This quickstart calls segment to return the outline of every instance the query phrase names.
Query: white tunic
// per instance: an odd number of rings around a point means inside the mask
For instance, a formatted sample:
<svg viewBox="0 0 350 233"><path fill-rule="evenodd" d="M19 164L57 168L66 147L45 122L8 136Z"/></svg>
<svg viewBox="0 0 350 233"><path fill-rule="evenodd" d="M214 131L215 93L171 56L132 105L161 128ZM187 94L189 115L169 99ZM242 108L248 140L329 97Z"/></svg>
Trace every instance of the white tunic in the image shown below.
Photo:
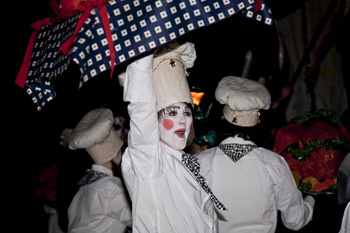
<svg viewBox="0 0 350 233"><path fill-rule="evenodd" d="M288 229L298 230L307 224L312 218L313 213L314 199L309 195L304 201L301 193L297 188L291 172L288 165L284 159L279 155L263 148L255 148L236 162L231 159L218 147L214 147L203 152L197 155L201 166L201 174L206 178L209 185L219 200L224 203L228 211L217 210L219 218L219 232L227 233L231 232L248 233L270 233L275 232L277 221L277 216L278 210L280 210L283 223ZM235 143L244 144L252 144L252 142L236 137L224 140L221 144Z"/></svg>
<svg viewBox="0 0 350 233"><path fill-rule="evenodd" d="M133 233L144 233L151 232L170 233L174 232L181 233L198 233L217 232L217 220L213 204L208 195L194 178L191 172L182 163L182 152L173 149L160 142L157 113L156 100L153 88L152 71L152 56L131 63L127 68L124 86L124 101L130 102L128 108L130 119L130 130L128 136L128 147L122 156L122 168L123 176L132 200L133 228Z"/></svg>
<svg viewBox="0 0 350 233"><path fill-rule="evenodd" d="M112 171L100 165L93 164L92 169L109 175L92 183L80 187L80 188L74 197L69 207L68 212L69 225L68 226L68 233L96 232L101 233L124 233L127 227L132 225L131 212L131 208L127 198L127 193L120 178L112 176Z"/></svg>

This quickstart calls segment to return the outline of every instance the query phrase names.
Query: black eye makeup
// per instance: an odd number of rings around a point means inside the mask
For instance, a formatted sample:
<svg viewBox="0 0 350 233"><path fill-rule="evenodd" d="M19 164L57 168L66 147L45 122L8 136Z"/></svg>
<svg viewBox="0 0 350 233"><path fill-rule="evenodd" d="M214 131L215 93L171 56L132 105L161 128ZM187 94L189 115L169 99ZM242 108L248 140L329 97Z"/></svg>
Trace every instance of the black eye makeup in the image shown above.
<svg viewBox="0 0 350 233"><path fill-rule="evenodd" d="M179 109L180 108L176 106L172 106L165 109L165 117L174 116L176 116Z"/></svg>
<svg viewBox="0 0 350 233"><path fill-rule="evenodd" d="M190 108L186 106L184 110L184 115L187 116L192 116L192 112Z"/></svg>

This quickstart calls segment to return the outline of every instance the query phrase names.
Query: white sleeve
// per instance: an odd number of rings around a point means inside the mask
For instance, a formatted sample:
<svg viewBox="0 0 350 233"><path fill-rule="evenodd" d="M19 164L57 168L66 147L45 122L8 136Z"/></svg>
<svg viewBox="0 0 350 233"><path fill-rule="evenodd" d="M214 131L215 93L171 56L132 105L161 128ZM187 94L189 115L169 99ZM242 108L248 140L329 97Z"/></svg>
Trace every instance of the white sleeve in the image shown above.
<svg viewBox="0 0 350 233"><path fill-rule="evenodd" d="M124 101L129 102L128 107L128 111L130 119L130 130L128 134L128 147L127 151L129 163L136 175L138 175L145 179L149 178L153 175L155 175L155 169L157 166L157 160L159 140L159 136L156 98L154 90L152 73L153 63L153 55L149 55L128 65L124 83Z"/></svg>
<svg viewBox="0 0 350 233"><path fill-rule="evenodd" d="M305 226L312 219L315 200L312 196L308 196L303 199L301 191L297 188L292 174L290 169L288 165L284 159L281 160L283 161L280 173L280 179L278 185L277 198L277 202L278 208L281 212L281 216L283 224L289 229L298 230Z"/></svg>
<svg viewBox="0 0 350 233"><path fill-rule="evenodd" d="M350 202L348 202L344 211L341 225L341 229L340 229L339 233L348 233L350 230Z"/></svg>
<svg viewBox="0 0 350 233"><path fill-rule="evenodd" d="M153 61L153 56L152 54L137 60L136 60L127 66L125 79L124 84L124 93L123 97L125 102L155 102L155 96L154 92L152 75Z"/></svg>

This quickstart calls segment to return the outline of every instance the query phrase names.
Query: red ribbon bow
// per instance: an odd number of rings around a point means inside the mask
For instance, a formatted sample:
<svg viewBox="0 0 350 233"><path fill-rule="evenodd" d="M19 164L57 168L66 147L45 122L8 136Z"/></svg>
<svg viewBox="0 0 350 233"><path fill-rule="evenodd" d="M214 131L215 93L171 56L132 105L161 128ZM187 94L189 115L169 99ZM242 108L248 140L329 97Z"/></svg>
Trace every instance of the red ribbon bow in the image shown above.
<svg viewBox="0 0 350 233"><path fill-rule="evenodd" d="M101 16L101 20L106 36L110 53L111 67L111 77L112 77L115 65L114 63L115 63L116 56L113 44L112 35L109 25L110 23L108 18L108 14L107 9L105 3L109 1L107 0L98 0L93 2L91 1L82 2L79 6L78 9L79 12L83 12L77 23L74 34L63 43L60 48L62 52L62 53L66 55L70 50L74 41L83 25L87 19L90 14L91 10L95 8L96 6L99 13Z"/></svg>
<svg viewBox="0 0 350 233"><path fill-rule="evenodd" d="M27 78L33 49L37 34L41 27L46 24L51 23L59 19L66 18L72 15L77 12L83 12L78 21L75 30L74 34L63 43L60 48L63 54L66 55L70 50L74 41L83 25L87 19L90 14L91 10L96 7L99 12L101 16L101 20L106 36L110 53L111 67L111 77L112 77L115 65L116 56L113 44L112 35L110 29L107 9L105 4L109 1L107 0L99 0L95 1L87 1L81 2L76 10L68 11L64 8L60 8L54 1L50 1L50 5L55 13L52 17L49 17L35 22L30 26L33 30L29 41L27 47L23 61L20 69L15 80L15 84L23 88L25 85Z"/></svg>

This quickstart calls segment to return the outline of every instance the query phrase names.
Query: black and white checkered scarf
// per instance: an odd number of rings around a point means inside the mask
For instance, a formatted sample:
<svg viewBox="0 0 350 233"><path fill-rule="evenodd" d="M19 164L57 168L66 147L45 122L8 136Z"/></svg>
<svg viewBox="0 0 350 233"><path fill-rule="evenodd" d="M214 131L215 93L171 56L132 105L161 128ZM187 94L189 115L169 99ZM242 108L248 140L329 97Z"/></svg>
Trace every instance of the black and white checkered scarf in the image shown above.
<svg viewBox="0 0 350 233"><path fill-rule="evenodd" d="M102 172L96 171L89 169L85 172L85 175L79 180L78 185L82 186L85 185L90 184L98 180L107 176L109 175L107 174Z"/></svg>
<svg viewBox="0 0 350 233"><path fill-rule="evenodd" d="M217 207L218 209L227 210L225 206L220 202L212 192L208 185L207 184L204 177L200 175L200 165L197 158L191 155L192 154L183 153L182 157L182 161L186 167L190 170L196 179L196 180L207 193L209 194L212 201Z"/></svg>
<svg viewBox="0 0 350 233"><path fill-rule="evenodd" d="M255 148L257 148L257 146L253 144L244 144L230 143L228 144L221 144L218 146L227 156L233 160L233 162L236 162L244 156Z"/></svg>

